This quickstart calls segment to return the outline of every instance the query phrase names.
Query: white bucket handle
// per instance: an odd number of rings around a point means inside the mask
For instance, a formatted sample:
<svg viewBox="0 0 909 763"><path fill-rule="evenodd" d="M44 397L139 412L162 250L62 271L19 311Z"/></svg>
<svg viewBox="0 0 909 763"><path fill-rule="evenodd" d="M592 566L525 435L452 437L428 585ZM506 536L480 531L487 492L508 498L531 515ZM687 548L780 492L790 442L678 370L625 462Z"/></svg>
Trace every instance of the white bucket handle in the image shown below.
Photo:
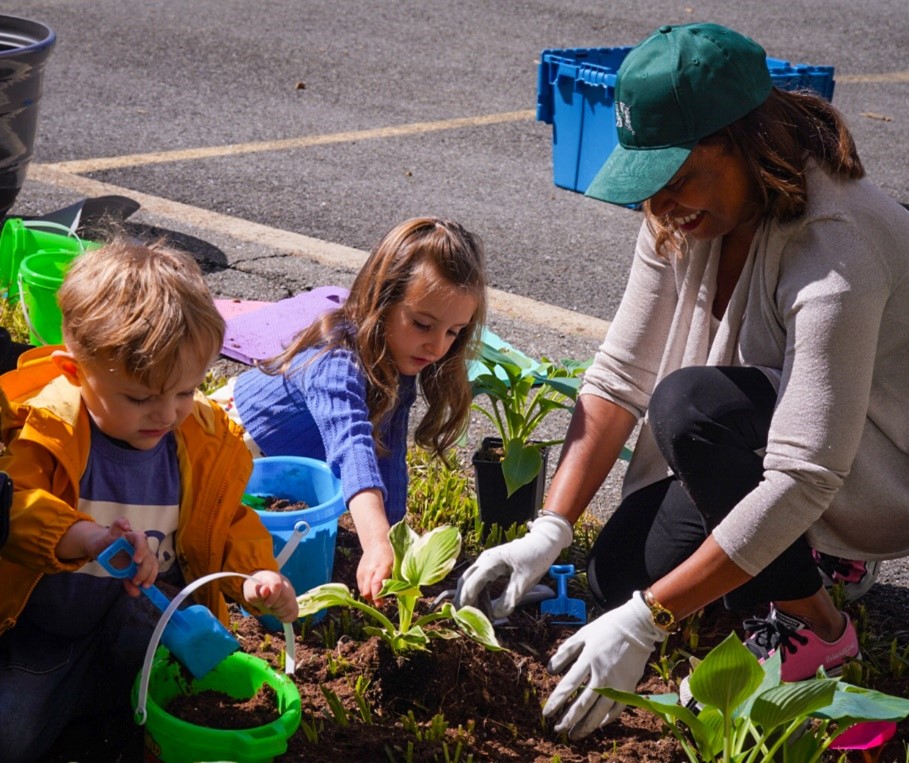
<svg viewBox="0 0 909 763"><path fill-rule="evenodd" d="M178 593L164 611L153 632L146 652L141 671L140 683L135 714L136 722L140 725L144 725L147 720L147 712L146 708L152 661L164 630L171 617L185 599L196 589L213 580L226 577L239 577L252 580L254 576L236 572L217 572L202 577L189 584ZM283 624L285 640L285 673L290 676L295 672L295 636L291 622Z"/></svg>
<svg viewBox="0 0 909 763"><path fill-rule="evenodd" d="M41 345L48 345L48 341L44 340L31 321L25 301L24 297L23 278L22 280L21 270L17 275L17 279L19 287L19 303L27 328L38 340Z"/></svg>
<svg viewBox="0 0 909 763"><path fill-rule="evenodd" d="M304 520L300 520L294 526L292 534L276 558L279 569L283 568L294 552L299 544L308 534L311 528L309 524Z"/></svg>
<svg viewBox="0 0 909 763"><path fill-rule="evenodd" d="M64 233L67 237L74 238L78 244L80 253L84 253L85 249L84 242L75 232L75 227L78 222L78 217L73 224L73 229L62 224L51 221L37 220L21 220L23 227L40 229L47 228L54 229Z"/></svg>

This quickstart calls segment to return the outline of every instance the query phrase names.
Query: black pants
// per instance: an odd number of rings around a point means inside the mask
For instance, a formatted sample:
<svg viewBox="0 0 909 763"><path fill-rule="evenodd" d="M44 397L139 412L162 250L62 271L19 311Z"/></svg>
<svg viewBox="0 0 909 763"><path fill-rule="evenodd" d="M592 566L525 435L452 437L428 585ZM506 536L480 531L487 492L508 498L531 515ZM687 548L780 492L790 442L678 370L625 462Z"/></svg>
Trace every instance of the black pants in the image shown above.
<svg viewBox="0 0 909 763"><path fill-rule="evenodd" d="M670 374L658 385L651 399L648 418L657 444L674 475L627 496L605 524L591 551L587 575L594 598L608 610L625 602L633 592L647 587L690 556L731 509L760 482L763 473L762 456L754 452L765 447L776 398L774 389L762 372L753 368L727 367L687 367ZM729 609L745 609L774 600L800 599L814 594L822 584L807 541L800 537L757 576L724 597Z"/></svg>

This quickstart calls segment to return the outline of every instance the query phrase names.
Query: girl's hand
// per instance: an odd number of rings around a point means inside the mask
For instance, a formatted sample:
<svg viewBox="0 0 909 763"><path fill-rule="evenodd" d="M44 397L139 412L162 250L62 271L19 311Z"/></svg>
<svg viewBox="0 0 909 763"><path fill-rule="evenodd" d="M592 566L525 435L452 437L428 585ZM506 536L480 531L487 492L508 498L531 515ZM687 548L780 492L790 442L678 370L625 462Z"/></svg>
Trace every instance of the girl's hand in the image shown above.
<svg viewBox="0 0 909 763"><path fill-rule="evenodd" d="M254 572L253 578L245 580L243 586L243 596L249 604L265 613L272 614L282 622L289 623L295 621L300 614L295 592L291 583L286 577L277 572L266 570Z"/></svg>
<svg viewBox="0 0 909 763"><path fill-rule="evenodd" d="M382 587L383 581L391 576L394 560L394 554L390 543L386 538L374 542L369 546L364 546L364 551L357 570L357 583L360 594L363 598L378 603L378 595Z"/></svg>

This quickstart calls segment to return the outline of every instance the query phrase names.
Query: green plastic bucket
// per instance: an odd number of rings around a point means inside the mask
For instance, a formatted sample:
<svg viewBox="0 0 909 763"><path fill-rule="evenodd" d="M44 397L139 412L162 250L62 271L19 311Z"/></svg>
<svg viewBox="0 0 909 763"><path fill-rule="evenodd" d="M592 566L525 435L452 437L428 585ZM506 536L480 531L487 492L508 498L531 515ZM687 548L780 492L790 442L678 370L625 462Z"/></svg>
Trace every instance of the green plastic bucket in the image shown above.
<svg viewBox="0 0 909 763"><path fill-rule="evenodd" d="M24 258L20 264L17 278L20 295L20 304L29 333L31 343L37 345L60 344L62 340L62 317L57 300L57 292L62 284L65 275L75 258L79 255L78 251L54 249L39 251Z"/></svg>
<svg viewBox="0 0 909 763"><path fill-rule="evenodd" d="M46 250L67 251L77 254L89 249L98 248L101 244L84 240L76 236L65 226L57 223L36 220L24 221L20 218L8 218L0 232L0 292L6 292L7 299L14 300L19 296L18 274L22 261L31 254Z"/></svg>
<svg viewBox="0 0 909 763"><path fill-rule="evenodd" d="M146 706L145 761L161 761L165 763L195 763L203 761L232 761L236 763L267 763L286 752L288 740L298 728L301 717L301 701L299 690L289 677L278 672L263 660L243 652L235 652L227 657L202 679L193 679L170 654L166 648L158 647L151 667ZM279 717L271 723L253 728L224 730L194 725L169 714L165 709L168 703L180 695L194 695L207 690L216 691L241 700L250 699L267 683L276 691ZM137 709L141 672L133 685L132 698L133 709Z"/></svg>

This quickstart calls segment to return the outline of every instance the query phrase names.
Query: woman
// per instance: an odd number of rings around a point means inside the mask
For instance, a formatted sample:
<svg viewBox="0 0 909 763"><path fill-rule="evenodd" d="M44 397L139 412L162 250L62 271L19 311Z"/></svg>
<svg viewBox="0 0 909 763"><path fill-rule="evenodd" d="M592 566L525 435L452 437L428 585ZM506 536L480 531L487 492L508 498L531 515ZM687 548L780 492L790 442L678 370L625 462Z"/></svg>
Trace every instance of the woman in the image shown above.
<svg viewBox="0 0 909 763"><path fill-rule="evenodd" d="M585 380L545 509L524 538L485 552L461 579L458 603L472 603L491 580L507 574L511 579L493 614L505 615L572 540L572 527L612 467L639 419L646 416L623 487L623 500L594 545L588 571L592 592L609 611L564 642L549 663L553 673L571 667L543 709L547 717L565 711L556 729L580 738L616 717L623 708L591 690L604 685L633 691L654 648L686 617L723 596L730 609L770 604L769 618L751 624L746 644L761 658L780 650L783 680L809 679L820 665L834 672L859 652L854 626L837 610L822 583L814 555L875 560L909 555L909 425L903 392L909 373L909 213L866 180L850 134L838 113L818 96L774 90L761 46L723 26L695 24L661 28L630 53L617 74L615 97L619 143L586 194L616 204L644 203L645 213L625 298Z"/></svg>

